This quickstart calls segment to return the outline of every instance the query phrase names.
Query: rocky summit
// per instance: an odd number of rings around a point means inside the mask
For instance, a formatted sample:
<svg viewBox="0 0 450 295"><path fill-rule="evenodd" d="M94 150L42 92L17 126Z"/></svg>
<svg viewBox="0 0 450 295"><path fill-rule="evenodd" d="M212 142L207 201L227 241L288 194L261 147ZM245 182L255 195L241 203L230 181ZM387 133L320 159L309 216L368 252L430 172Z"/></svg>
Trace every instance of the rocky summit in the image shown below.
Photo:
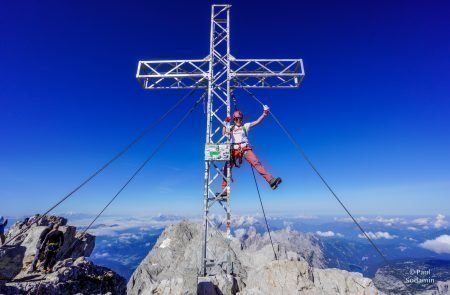
<svg viewBox="0 0 450 295"><path fill-rule="evenodd" d="M91 235L77 232L76 227L67 225L67 219L56 216L46 216L40 220L39 225L34 224L23 234L17 237L17 234L23 232L28 227L22 222L16 222L7 233L7 240L14 238L10 243L0 248L0 294L126 294L126 280L109 269L95 265L84 257L90 257L95 245L95 237ZM58 261L53 268L53 272L47 274L37 271L29 273L28 269L36 254L36 248L40 235L50 222L60 224L59 230L64 233L64 243L60 252L64 257L58 257Z"/></svg>
<svg viewBox="0 0 450 295"><path fill-rule="evenodd" d="M133 274L127 285L127 294L250 294L328 294L332 295L341 294L363 294L372 295L381 294L374 285L371 279L365 278L360 274L337 269L326 268L321 245L317 238L311 235L285 230L272 232L275 243L273 250L267 235L257 234L254 228L239 234L239 238L234 237L228 240L219 230L210 229L208 253L215 257L217 263L209 268L210 276L206 277L198 277L198 271L201 259L200 251L202 236L202 225L191 222L184 221L168 226L159 238L155 245ZM278 259L275 259L274 250Z"/></svg>
<svg viewBox="0 0 450 295"><path fill-rule="evenodd" d="M393 262L378 269L373 280L378 289L389 295L407 295L411 294L418 295L446 295L450 294L450 280L448 280L450 269L450 262L445 260L423 259L414 260L410 259L406 259Z"/></svg>

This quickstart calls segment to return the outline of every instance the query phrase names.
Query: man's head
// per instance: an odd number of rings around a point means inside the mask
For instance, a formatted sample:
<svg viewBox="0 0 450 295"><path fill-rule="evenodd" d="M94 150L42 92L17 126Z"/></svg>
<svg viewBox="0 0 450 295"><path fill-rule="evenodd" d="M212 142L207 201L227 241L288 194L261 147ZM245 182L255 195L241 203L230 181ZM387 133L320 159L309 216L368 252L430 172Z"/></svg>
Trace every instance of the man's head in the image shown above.
<svg viewBox="0 0 450 295"><path fill-rule="evenodd" d="M233 113L233 120L234 124L236 124L238 126L242 125L243 121L243 115L241 111L237 110Z"/></svg>
<svg viewBox="0 0 450 295"><path fill-rule="evenodd" d="M48 222L48 227L52 229L53 228L55 224L51 222L49 224Z"/></svg>

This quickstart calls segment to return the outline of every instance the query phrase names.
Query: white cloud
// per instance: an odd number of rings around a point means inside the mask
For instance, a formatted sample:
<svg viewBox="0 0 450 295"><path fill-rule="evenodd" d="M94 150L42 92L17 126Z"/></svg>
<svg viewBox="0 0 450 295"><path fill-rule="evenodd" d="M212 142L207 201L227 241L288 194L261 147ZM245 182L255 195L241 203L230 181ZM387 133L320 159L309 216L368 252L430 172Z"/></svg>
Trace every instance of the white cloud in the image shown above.
<svg viewBox="0 0 450 295"><path fill-rule="evenodd" d="M322 237L331 237L335 236L335 233L332 231L328 231L324 232L320 231L316 231L316 234Z"/></svg>
<svg viewBox="0 0 450 295"><path fill-rule="evenodd" d="M371 232L367 232L367 235L372 239L393 239L397 237L398 236L392 235L388 232L382 232L378 231L380 232L374 232L376 233ZM359 234L358 237L361 238L366 238L365 235L361 234Z"/></svg>
<svg viewBox="0 0 450 295"><path fill-rule="evenodd" d="M105 258L110 256L111 255L107 252L102 252L104 253L97 253L93 255L93 258Z"/></svg>
<svg viewBox="0 0 450 295"><path fill-rule="evenodd" d="M391 218L387 218L380 216L368 218L368 217L361 216L359 217L355 217L356 221L361 222L376 222L381 223L387 226L391 226L394 224L399 224L397 223L405 224L406 222L403 218L395 217ZM353 220L349 217L344 217L342 218L334 218L335 221L344 222L353 222Z"/></svg>
<svg viewBox="0 0 450 295"><path fill-rule="evenodd" d="M421 247L435 252L439 254L445 253L450 254L450 235L442 235L433 240L428 240L418 245Z"/></svg>
<svg viewBox="0 0 450 295"><path fill-rule="evenodd" d="M403 219L401 218L384 218L380 216L376 217L373 221L385 224L387 226L392 226L393 224L402 223L403 221Z"/></svg>
<svg viewBox="0 0 450 295"><path fill-rule="evenodd" d="M316 219L319 217L311 215L307 215L299 214L301 215L297 215L292 218L299 219Z"/></svg>
<svg viewBox="0 0 450 295"><path fill-rule="evenodd" d="M400 247L396 247L402 252L403 252L407 249L409 248L404 246L398 246Z"/></svg>
<svg viewBox="0 0 450 295"><path fill-rule="evenodd" d="M417 231L418 229L418 228L411 226L406 229L413 231Z"/></svg>
<svg viewBox="0 0 450 295"><path fill-rule="evenodd" d="M231 220L231 222L232 226L237 227L246 227L254 225L260 222L260 217L251 215L232 215ZM217 225L221 224L225 225L227 220L226 215L220 214L210 214L210 219Z"/></svg>
<svg viewBox="0 0 450 295"><path fill-rule="evenodd" d="M441 214L438 214L436 217L436 219L434 223L434 227L437 228L446 227L448 223L445 219L445 216Z"/></svg>
<svg viewBox="0 0 450 295"><path fill-rule="evenodd" d="M335 221L344 222L353 222L353 221L350 217L346 217L340 218L335 217L334 219ZM361 222L366 222L370 221L370 219L363 216L359 217L355 217L356 221Z"/></svg>
<svg viewBox="0 0 450 295"><path fill-rule="evenodd" d="M119 235L118 240L119 242L129 244L133 242L133 241L142 240L143 236L142 234L137 235L139 234L127 233L123 233Z"/></svg>
<svg viewBox="0 0 450 295"><path fill-rule="evenodd" d="M404 237L404 239L411 241L417 242L417 240L413 238L409 237Z"/></svg>
<svg viewBox="0 0 450 295"><path fill-rule="evenodd" d="M165 227L165 226L181 219L182 218L178 216L168 217L163 219L159 216L151 217L135 218L137 217L130 218L118 217L106 216L101 218L101 222L99 219L99 223L94 225L88 232L96 236L120 236L120 233L129 230L134 229L139 230L143 232L150 230L157 229L161 229ZM72 224L76 226L81 228L87 226L91 222L91 218L83 218L72 221ZM191 218L189 220L195 221L199 221L199 219Z"/></svg>
<svg viewBox="0 0 450 295"><path fill-rule="evenodd" d="M236 226L246 226L253 225L257 223L258 223L258 219L254 216L236 216L236 218L232 218L232 224Z"/></svg>
<svg viewBox="0 0 450 295"><path fill-rule="evenodd" d="M344 235L340 233L336 233L332 231L326 231L324 232L320 231L316 231L316 233L318 236L325 237L343 237Z"/></svg>
<svg viewBox="0 0 450 295"><path fill-rule="evenodd" d="M415 219L411 222L414 224L421 225L419 226L426 225L427 225L429 221L429 218L419 218Z"/></svg>

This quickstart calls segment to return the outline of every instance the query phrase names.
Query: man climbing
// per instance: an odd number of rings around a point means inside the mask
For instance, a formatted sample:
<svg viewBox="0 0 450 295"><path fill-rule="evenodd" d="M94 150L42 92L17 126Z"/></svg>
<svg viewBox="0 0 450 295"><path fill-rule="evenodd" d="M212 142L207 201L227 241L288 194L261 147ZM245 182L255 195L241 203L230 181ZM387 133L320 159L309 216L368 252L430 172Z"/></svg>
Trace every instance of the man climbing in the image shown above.
<svg viewBox="0 0 450 295"><path fill-rule="evenodd" d="M30 225L37 221L40 217L40 214L35 214L35 215L29 218L27 225Z"/></svg>
<svg viewBox="0 0 450 295"><path fill-rule="evenodd" d="M59 225L55 224L50 232L46 236L43 242L41 247L45 247L45 257L43 263L43 272L46 273L52 272L51 271L56 262L56 257L58 253L64 242L64 237L63 233L59 229Z"/></svg>
<svg viewBox="0 0 450 295"><path fill-rule="evenodd" d="M5 242L6 238L4 234L4 231L6 226L8 222L8 219L6 219L2 216L0 216L0 236L1 244L2 246Z"/></svg>
<svg viewBox="0 0 450 295"><path fill-rule="evenodd" d="M230 172L234 165L235 166L239 167L242 162L242 158L246 159L254 169L256 169L261 176L268 182L272 189L276 189L282 181L279 177L276 178L271 175L260 162L258 158L253 151L249 143L248 134L251 128L261 123L268 114L269 112L269 107L264 104L263 113L256 121L243 124L243 115L241 111L237 110L234 112L232 117L234 124L230 128L229 133L224 126L222 134L230 136L231 146L231 160L224 165L224 175L227 176L228 165L230 165ZM224 190L221 195L223 197L227 197L228 193L225 189L228 183L224 177L222 184L222 190Z"/></svg>
<svg viewBox="0 0 450 295"><path fill-rule="evenodd" d="M53 223L49 223L47 227L42 231L39 237L39 239L36 245L36 251L35 256L30 267L29 266L28 272L30 273L35 271L36 265L39 259L40 259L41 253L42 255L45 249L44 244L45 243L43 243L47 235L52 229L54 225Z"/></svg>

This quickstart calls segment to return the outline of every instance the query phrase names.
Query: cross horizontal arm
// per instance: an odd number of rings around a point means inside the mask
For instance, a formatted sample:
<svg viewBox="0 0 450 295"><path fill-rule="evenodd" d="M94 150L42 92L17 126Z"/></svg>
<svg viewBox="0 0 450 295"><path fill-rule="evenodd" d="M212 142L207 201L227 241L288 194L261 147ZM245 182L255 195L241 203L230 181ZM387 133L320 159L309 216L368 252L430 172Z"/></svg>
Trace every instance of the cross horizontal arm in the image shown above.
<svg viewBox="0 0 450 295"><path fill-rule="evenodd" d="M230 66L230 78L232 81L231 86L235 88L290 88L299 87L304 75L303 61L300 59L231 59Z"/></svg>
<svg viewBox="0 0 450 295"><path fill-rule="evenodd" d="M201 88L207 88L208 82L209 58L194 60L173 60L151 61L139 61L136 77L144 89L178 89Z"/></svg>

